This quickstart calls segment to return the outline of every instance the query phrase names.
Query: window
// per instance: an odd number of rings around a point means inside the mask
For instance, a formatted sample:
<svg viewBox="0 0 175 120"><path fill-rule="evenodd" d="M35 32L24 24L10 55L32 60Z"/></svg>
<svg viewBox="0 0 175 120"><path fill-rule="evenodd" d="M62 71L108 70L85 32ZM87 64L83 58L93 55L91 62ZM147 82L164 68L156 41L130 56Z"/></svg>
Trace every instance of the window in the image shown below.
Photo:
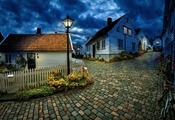
<svg viewBox="0 0 175 120"><path fill-rule="evenodd" d="M102 49L106 49L104 48L106 47L105 40L102 40Z"/></svg>
<svg viewBox="0 0 175 120"><path fill-rule="evenodd" d="M135 50L135 42L132 42L132 50Z"/></svg>
<svg viewBox="0 0 175 120"><path fill-rule="evenodd" d="M124 30L123 33L126 34L127 34L127 27L124 26L123 29Z"/></svg>
<svg viewBox="0 0 175 120"><path fill-rule="evenodd" d="M128 32L129 36L132 36L132 30L130 29L128 29Z"/></svg>
<svg viewBox="0 0 175 120"><path fill-rule="evenodd" d="M97 50L100 50L100 41L98 41L97 44Z"/></svg>
<svg viewBox="0 0 175 120"><path fill-rule="evenodd" d="M158 41L156 41L156 45L159 45L161 43Z"/></svg>
<svg viewBox="0 0 175 120"><path fill-rule="evenodd" d="M122 39L118 39L118 48L119 50L123 50L123 40Z"/></svg>
<svg viewBox="0 0 175 120"><path fill-rule="evenodd" d="M11 54L5 54L5 62L7 63L11 63Z"/></svg>
<svg viewBox="0 0 175 120"><path fill-rule="evenodd" d="M31 69L36 68L36 54L34 53L27 53L28 67L28 69Z"/></svg>
<svg viewBox="0 0 175 120"><path fill-rule="evenodd" d="M90 51L90 46L88 46L90 45L86 46L86 50L89 51Z"/></svg>

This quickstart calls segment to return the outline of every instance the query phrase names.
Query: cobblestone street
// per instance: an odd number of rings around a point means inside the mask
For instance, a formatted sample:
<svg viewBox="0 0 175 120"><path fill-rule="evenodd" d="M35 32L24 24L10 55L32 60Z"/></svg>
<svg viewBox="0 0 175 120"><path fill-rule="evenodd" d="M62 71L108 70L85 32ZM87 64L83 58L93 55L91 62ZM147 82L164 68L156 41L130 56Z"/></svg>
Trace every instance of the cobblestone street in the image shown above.
<svg viewBox="0 0 175 120"><path fill-rule="evenodd" d="M158 90L158 77L155 73L154 62L155 57L160 53L153 52L149 52L144 55L133 60L130 60L112 63L104 63L100 62L84 61L87 67L95 82L91 85L84 89L75 90L66 92L64 92L47 97L40 98L27 101L19 101L0 102L0 120L62 120L84 120L82 119L91 120L130 120L157 120L159 116L159 108L157 104L157 100L159 96L160 92Z"/></svg>

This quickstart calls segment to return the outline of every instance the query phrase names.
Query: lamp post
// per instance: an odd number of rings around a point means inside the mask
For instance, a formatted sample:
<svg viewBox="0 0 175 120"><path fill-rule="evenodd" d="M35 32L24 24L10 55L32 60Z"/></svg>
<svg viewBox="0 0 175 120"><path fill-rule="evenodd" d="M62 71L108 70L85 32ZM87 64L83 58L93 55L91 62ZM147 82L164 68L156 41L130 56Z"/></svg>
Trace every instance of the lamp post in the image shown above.
<svg viewBox="0 0 175 120"><path fill-rule="evenodd" d="M70 67L69 54L69 27L70 29L74 21L73 19L72 19L67 15L67 17L66 18L62 20L62 22L65 28L67 28L66 32L67 36L67 75L71 74L70 73Z"/></svg>

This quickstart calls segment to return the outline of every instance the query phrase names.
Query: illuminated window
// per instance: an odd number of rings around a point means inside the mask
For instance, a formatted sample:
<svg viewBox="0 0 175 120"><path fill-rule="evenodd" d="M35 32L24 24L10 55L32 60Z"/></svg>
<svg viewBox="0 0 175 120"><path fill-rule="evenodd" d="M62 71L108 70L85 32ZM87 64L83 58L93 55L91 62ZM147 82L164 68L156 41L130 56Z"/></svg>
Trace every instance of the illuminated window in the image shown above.
<svg viewBox="0 0 175 120"><path fill-rule="evenodd" d="M132 36L132 30L130 29L128 29L128 32L129 36Z"/></svg>
<svg viewBox="0 0 175 120"><path fill-rule="evenodd" d="M124 34L127 34L127 27L124 26L123 29Z"/></svg>
<svg viewBox="0 0 175 120"><path fill-rule="evenodd" d="M123 50L123 40L122 39L118 39L118 48L119 50Z"/></svg>
<svg viewBox="0 0 175 120"><path fill-rule="evenodd" d="M158 41L156 41L157 46L160 42Z"/></svg>
<svg viewBox="0 0 175 120"><path fill-rule="evenodd" d="M102 49L105 49L106 44L105 46L105 40L102 40Z"/></svg>

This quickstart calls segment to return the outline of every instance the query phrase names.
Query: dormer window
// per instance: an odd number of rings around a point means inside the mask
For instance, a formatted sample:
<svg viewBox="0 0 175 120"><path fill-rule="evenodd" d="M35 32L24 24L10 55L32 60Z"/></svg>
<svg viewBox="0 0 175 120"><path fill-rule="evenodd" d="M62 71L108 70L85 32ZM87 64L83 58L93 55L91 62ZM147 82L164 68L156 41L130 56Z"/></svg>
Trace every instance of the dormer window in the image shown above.
<svg viewBox="0 0 175 120"><path fill-rule="evenodd" d="M123 29L123 33L126 34L127 34L127 27L124 26Z"/></svg>
<svg viewBox="0 0 175 120"><path fill-rule="evenodd" d="M129 36L132 36L132 30L130 29L128 29L128 32Z"/></svg>

